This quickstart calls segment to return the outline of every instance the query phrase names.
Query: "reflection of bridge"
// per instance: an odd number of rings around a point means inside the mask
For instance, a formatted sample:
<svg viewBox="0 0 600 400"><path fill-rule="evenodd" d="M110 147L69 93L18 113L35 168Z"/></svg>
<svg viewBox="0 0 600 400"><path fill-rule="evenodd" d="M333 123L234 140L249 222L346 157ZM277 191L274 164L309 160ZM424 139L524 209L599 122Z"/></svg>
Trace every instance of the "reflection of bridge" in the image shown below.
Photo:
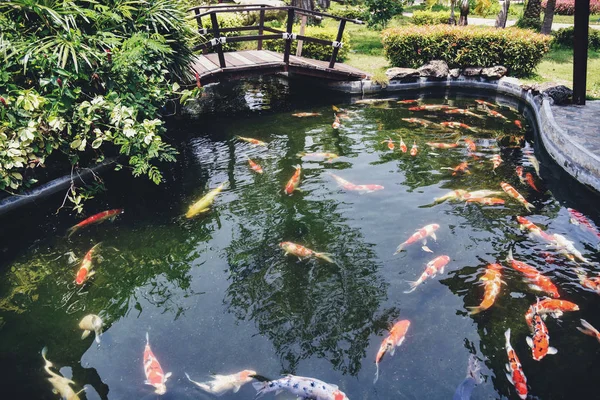
<svg viewBox="0 0 600 400"><path fill-rule="evenodd" d="M250 4L252 5L228 5L198 6L191 9L198 24L199 33L207 36L207 41L196 46L193 50L202 50L204 54L198 56L191 67L193 73L197 73L202 84L228 79L238 79L246 76L270 74L281 72L286 72L332 80L359 80L368 76L365 72L341 63L336 63L339 50L343 46L342 35L347 22L362 24L362 21L349 19L323 13L287 6L277 7ZM330 18L340 21L336 39L331 41L303 35L308 17L317 18ZM258 25L233 27L220 27L216 14L258 12ZM303 42L333 47L329 61L315 60L301 56ZM265 15L266 11L287 12L286 31L265 26ZM257 41L257 50L249 50L224 52L223 44L245 42ZM263 41L278 40L283 41L284 49L283 54L263 49ZM301 16L301 25L298 33L293 32L294 20L296 16ZM225 36L229 32L243 32L248 30L251 34L243 36ZM296 55L291 54L293 40L298 40ZM210 27L204 28L202 19L210 19ZM208 49L214 49L214 53L208 54Z"/></svg>

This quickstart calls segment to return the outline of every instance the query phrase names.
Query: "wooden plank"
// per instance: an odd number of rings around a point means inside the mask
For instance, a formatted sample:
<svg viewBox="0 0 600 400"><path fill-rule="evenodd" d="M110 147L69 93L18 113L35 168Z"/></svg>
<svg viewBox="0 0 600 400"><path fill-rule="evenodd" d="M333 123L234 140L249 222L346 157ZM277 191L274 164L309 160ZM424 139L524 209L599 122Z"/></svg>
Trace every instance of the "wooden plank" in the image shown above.
<svg viewBox="0 0 600 400"><path fill-rule="evenodd" d="M227 67L234 66L234 67L246 65L245 64L233 56L236 52L225 52L224 55L227 66Z"/></svg>
<svg viewBox="0 0 600 400"><path fill-rule="evenodd" d="M239 61L243 64L248 65L252 65L256 64L241 54L237 52L229 52L231 53L226 53L231 56L230 57L234 58Z"/></svg>
<svg viewBox="0 0 600 400"><path fill-rule="evenodd" d="M278 57L274 56L276 55L271 54L271 52L263 50L261 51L249 50L250 54L251 54L264 61L265 62L278 62L282 61L282 58Z"/></svg>
<svg viewBox="0 0 600 400"><path fill-rule="evenodd" d="M249 51L242 51L244 52L239 52L246 58L251 61L255 64L263 64L267 63L266 61L260 58L253 54Z"/></svg>
<svg viewBox="0 0 600 400"><path fill-rule="evenodd" d="M312 60L304 58L293 56L289 58L291 62L293 61L295 65L301 65L299 66L306 65L311 66L318 69L322 69L324 70L326 69L326 65L320 64L319 65L318 60Z"/></svg>
<svg viewBox="0 0 600 400"><path fill-rule="evenodd" d="M209 55L200 55L202 56L197 56L196 59L197 63L201 65L208 71L219 69L219 66L212 62L206 57Z"/></svg>

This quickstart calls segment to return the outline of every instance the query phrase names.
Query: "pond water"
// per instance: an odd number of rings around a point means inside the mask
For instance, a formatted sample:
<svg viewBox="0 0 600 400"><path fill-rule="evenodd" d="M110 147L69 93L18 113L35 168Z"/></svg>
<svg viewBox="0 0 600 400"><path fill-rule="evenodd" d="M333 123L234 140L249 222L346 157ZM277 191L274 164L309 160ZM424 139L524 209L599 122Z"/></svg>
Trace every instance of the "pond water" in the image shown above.
<svg viewBox="0 0 600 400"><path fill-rule="evenodd" d="M198 381L209 380L211 373L228 374L249 368L273 380L287 373L313 377L338 385L350 399L450 399L464 378L470 353L480 359L483 382L474 389L472 398L519 398L503 372L507 361L504 332L511 327L511 342L527 375L531 399L587 398L597 391L600 343L576 330L581 317L600 329L600 297L580 284L577 272L597 276L597 236L570 223L569 206L599 225L598 196L572 180L539 148L529 110L510 99L442 93L419 97L417 104L399 104L396 100L363 104L335 103L346 112L339 129L333 129L332 103L326 98L298 103L289 102L275 110L241 116L218 116L174 124L168 133L181 150L178 164L167 170L166 183L157 187L139 180L107 175L108 192L88 202L89 215L117 207L126 210L115 221L89 226L66 238L67 228L82 219L67 213L55 214L57 201L3 216L0 270L0 354L3 395L32 399L54 399L40 350L47 345L47 357L63 375L73 379L82 399L120 399L159 398L144 381L143 354L148 331L152 349L166 373L172 372L164 399L214 399L189 382L184 373ZM530 334L523 314L543 293L532 289L506 260L510 249L516 258L533 266L557 284L561 298L578 304L581 310L546 320L551 344L559 352L536 362L525 340ZM565 235L590 263L578 265L520 228L515 216L524 216L548 233ZM485 289L479 283L488 263L501 262L503 284L492 308L471 316L467 307L480 305ZM403 344L381 361L379 381L373 385L376 352L392 324L404 318L411 322ZM434 199L456 189L500 191L505 204L492 206L451 200L435 204ZM230 184L217 197L210 211L189 219L183 217L191 204L224 181ZM82 341L78 322L89 313L100 314L105 324L100 346L93 342L93 335ZM433 258L445 254L451 258L444 273L428 279L412 293L405 293ZM414 244L394 256L396 247L425 225L439 224L436 241ZM278 244L287 240L330 255L334 262L285 254ZM93 262L96 274L80 287L73 280L85 253L100 241ZM474 130L419 126L402 120L415 117L435 122L453 121L466 123ZM480 117L408 108L426 104L448 105L473 112ZM355 184L382 185L383 189L363 194L340 186L331 173ZM502 191L500 182L508 182L534 206L531 211ZM287 195L282 191L297 165L302 166L299 190ZM221 399L251 399L257 391L247 384L237 393L227 392ZM491 117L474 101L480 99L505 105L491 108L510 120ZM531 174L539 192L517 178L516 166ZM538 178L524 147L528 141L541 165ZM340 156L334 160L300 156L302 152L331 152ZM400 137L410 149L415 142L419 153L415 156L400 151ZM430 149L425 142L456 143L456 148ZM235 136L257 138L269 146L253 146ZM248 167L247 156L262 165L262 176ZM470 173L454 173L451 169L467 161ZM298 112L317 112L321 116L298 118L291 115ZM503 161L493 172L492 156L499 155ZM477 150L468 150L464 138L473 139ZM387 138L394 140L395 149L388 148Z"/></svg>

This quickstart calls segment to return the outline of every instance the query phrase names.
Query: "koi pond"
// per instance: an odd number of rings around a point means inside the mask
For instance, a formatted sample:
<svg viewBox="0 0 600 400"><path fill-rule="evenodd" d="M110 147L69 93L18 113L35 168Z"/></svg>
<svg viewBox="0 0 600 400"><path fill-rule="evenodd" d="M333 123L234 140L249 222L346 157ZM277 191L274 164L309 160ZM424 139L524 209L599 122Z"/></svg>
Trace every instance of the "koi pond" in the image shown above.
<svg viewBox="0 0 600 400"><path fill-rule="evenodd" d="M383 101L330 98L287 100L268 106L257 92L247 91L245 101L262 103L257 110L235 115L211 115L198 120L171 121L168 137L179 146L178 164L165 166L166 182L160 186L111 172L105 176L108 191L89 201L84 217L56 211L64 193L0 218L2 240L0 266L0 354L3 398L56 399L48 370L73 381L70 386L80 399L209 399L220 393L226 399L253 399L263 383L245 384L236 392L236 381L226 381L222 392L205 390L188 381L211 382L211 374L229 375L245 370L255 371L259 380L276 380L287 374L314 378L340 387L321 399L376 399L450 399L466 377L471 355L480 370L473 373L471 399L508 398L564 399L589 398L598 391L595 379L600 373L600 343L582 325L581 319L600 329L599 254L600 197L570 178L542 149L529 109L512 99L465 93L415 92ZM83 340L79 322L91 313L104 321L99 345L92 334ZM87 224L68 236L68 228L104 210L124 209L105 222ZM155 373L156 360L169 376L164 395L156 394ZM221 192L198 213L190 212L190 206L225 182ZM91 262L80 286L74 280L91 248ZM294 379L277 398L294 398ZM267 383L264 398L275 398L275 388ZM155 360L145 354L146 332ZM507 352L505 333L510 327L511 354ZM44 368L42 348L52 366ZM374 384L377 357L380 377Z"/></svg>

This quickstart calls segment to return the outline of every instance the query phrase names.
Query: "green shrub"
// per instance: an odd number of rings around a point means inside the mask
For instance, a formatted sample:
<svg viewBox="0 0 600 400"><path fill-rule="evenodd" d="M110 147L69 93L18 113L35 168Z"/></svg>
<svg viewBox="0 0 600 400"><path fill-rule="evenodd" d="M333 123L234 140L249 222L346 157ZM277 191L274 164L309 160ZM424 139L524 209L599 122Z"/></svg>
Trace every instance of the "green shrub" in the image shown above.
<svg viewBox="0 0 600 400"><path fill-rule="evenodd" d="M536 32L540 32L542 23L540 18L530 18L522 17L517 20L515 26L522 29L528 29L532 30Z"/></svg>
<svg viewBox="0 0 600 400"><path fill-rule="evenodd" d="M363 20L368 19L367 10L359 6L344 6L346 7L336 9L331 11L332 14L341 17L350 19L354 19Z"/></svg>
<svg viewBox="0 0 600 400"><path fill-rule="evenodd" d="M574 38L574 27L566 27L552 32L554 39L552 43L555 46L567 48L573 48ZM590 50L600 51L600 31L590 28L588 35L588 45Z"/></svg>
<svg viewBox="0 0 600 400"><path fill-rule="evenodd" d="M372 28L378 28L385 27L391 18L392 18L396 15L401 14L403 9L401 0L365 0L365 5L368 10L368 26Z"/></svg>
<svg viewBox="0 0 600 400"><path fill-rule="evenodd" d="M302 56L309 58L326 61L331 58L333 47L305 41L302 48ZM338 28L328 28L313 26L307 26L305 30L305 36L308 36L324 40L332 41L336 39ZM347 31L343 35L342 41L343 45L338 52L337 61L344 61L348 55L350 47L350 38ZM266 41L264 45L266 49L278 52L283 53L285 44L285 40L272 40ZM292 54L295 54L297 47L298 40L292 40ZM299 33L299 25L295 25L293 31Z"/></svg>
<svg viewBox="0 0 600 400"><path fill-rule="evenodd" d="M497 65L504 65L512 76L522 76L531 73L548 50L551 38L545 35L535 34L530 31L514 28L500 29L472 26L460 27L445 25L391 28L383 31L382 38L385 54L393 66L417 68L429 61L439 59L446 61L451 68L474 66L487 67Z"/></svg>
<svg viewBox="0 0 600 400"><path fill-rule="evenodd" d="M427 25L448 24L450 17L450 12L446 11L414 11L410 21L415 25Z"/></svg>

